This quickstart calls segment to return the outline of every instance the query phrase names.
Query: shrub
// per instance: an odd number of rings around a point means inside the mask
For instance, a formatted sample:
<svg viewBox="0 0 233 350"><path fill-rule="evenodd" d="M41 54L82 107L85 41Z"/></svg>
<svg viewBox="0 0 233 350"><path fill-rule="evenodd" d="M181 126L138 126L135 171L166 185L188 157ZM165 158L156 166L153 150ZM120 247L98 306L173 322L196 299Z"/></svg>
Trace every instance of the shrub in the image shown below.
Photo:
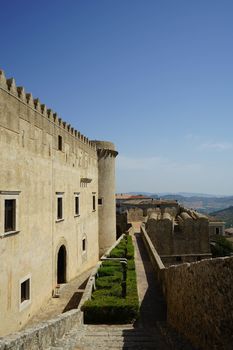
<svg viewBox="0 0 233 350"><path fill-rule="evenodd" d="M127 251L126 258L129 259L133 259L134 257L134 247L132 241L132 237L130 236L126 236L127 238Z"/></svg>
<svg viewBox="0 0 233 350"><path fill-rule="evenodd" d="M110 254L110 257L113 258L122 258L123 256L123 259L126 255L126 247L125 249L121 248L114 248Z"/></svg>
<svg viewBox="0 0 233 350"><path fill-rule="evenodd" d="M104 266L103 264L103 266L99 268L98 273L99 278L101 276L112 276L118 273L121 273L122 269L121 270L121 265L119 262L119 266Z"/></svg>
<svg viewBox="0 0 233 350"><path fill-rule="evenodd" d="M104 261L98 271L96 282L96 289L92 294L92 299L87 301L83 306L81 311L84 311L84 322L89 323L98 324L103 323L108 324L127 323L131 322L137 318L139 310L139 306L134 258L134 249L131 236L125 236L117 246L110 252L110 257L127 258L126 293L125 299L122 296L122 266L120 262L116 261Z"/></svg>
<svg viewBox="0 0 233 350"><path fill-rule="evenodd" d="M108 288L106 289L111 288L113 283L121 283L122 279L122 274L118 273L120 274L116 274L113 276L108 276L100 277L96 279L96 287L97 289Z"/></svg>
<svg viewBox="0 0 233 350"><path fill-rule="evenodd" d="M120 283L116 284L116 283L109 288L104 288L95 290L92 294L92 299L98 299L105 298L105 296L115 296L120 298L122 294L122 290L121 285Z"/></svg>
<svg viewBox="0 0 233 350"><path fill-rule="evenodd" d="M224 237L217 237L214 244L211 245L211 250L213 257L219 257L228 256L232 254L233 252L233 246L231 242L229 241Z"/></svg>
<svg viewBox="0 0 233 350"><path fill-rule="evenodd" d="M122 299L109 296L105 296L104 303L101 299L95 300L89 300L85 303L84 322L91 324L116 324L129 323L137 317L138 313L138 306L134 303L127 300L122 301Z"/></svg>

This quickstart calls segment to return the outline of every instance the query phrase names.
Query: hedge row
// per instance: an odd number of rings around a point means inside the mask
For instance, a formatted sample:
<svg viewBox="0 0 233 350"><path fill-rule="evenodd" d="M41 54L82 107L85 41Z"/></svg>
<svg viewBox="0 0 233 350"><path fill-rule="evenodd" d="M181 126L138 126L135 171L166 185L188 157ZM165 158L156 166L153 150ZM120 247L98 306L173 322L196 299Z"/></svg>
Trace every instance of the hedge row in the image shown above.
<svg viewBox="0 0 233 350"><path fill-rule="evenodd" d="M122 298L122 264L118 261L104 261L98 271L96 281L96 289L92 294L92 298L85 303L82 308L84 312L84 322L92 324L114 324L131 323L137 318L139 309L139 303L138 298L136 276L134 258L134 248L132 242L132 238L129 236L124 236L116 248L111 251L110 257L115 258L127 258L126 292L126 297Z"/></svg>

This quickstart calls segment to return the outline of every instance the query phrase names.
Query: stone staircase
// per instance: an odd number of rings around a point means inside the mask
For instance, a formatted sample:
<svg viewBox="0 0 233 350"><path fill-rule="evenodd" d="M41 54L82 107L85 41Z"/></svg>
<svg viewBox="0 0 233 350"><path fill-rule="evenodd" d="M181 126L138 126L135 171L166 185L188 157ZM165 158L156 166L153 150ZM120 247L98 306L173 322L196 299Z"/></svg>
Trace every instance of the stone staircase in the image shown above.
<svg viewBox="0 0 233 350"><path fill-rule="evenodd" d="M47 350L96 350L100 349L105 350L117 350L121 349L128 350L152 350L150 349L169 350L174 349L166 343L158 328L144 329L146 328L135 328L131 325L115 326L97 325L84 325L80 327L72 329L66 336L59 340Z"/></svg>

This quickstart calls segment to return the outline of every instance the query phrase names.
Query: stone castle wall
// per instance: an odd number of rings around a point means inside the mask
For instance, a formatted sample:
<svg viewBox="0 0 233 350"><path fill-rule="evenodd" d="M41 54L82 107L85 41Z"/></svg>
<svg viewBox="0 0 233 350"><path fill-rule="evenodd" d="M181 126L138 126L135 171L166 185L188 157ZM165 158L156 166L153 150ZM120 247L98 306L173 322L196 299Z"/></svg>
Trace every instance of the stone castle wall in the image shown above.
<svg viewBox="0 0 233 350"><path fill-rule="evenodd" d="M24 326L32 315L36 313L43 303L50 298L57 283L58 257L59 248L64 245L66 252L65 265L67 282L85 270L96 264L98 260L99 247L98 240L99 235L98 222L98 159L96 145L64 122L54 113L48 109L30 94L26 94L23 88L16 87L14 79L6 80L4 73L0 70L0 223L0 336L7 334ZM16 229L8 234L4 229L4 204L7 199L16 199ZM30 279L30 300L21 301L21 283ZM63 217L58 220L57 215L57 199L61 195L63 204ZM75 212L75 196L79 196L79 214ZM96 201L96 205L93 209L93 195ZM59 150L59 136L62 144Z"/></svg>
<svg viewBox="0 0 233 350"><path fill-rule="evenodd" d="M141 233L155 272L155 276L160 286L163 291L167 306L167 320L170 325L186 337L197 349L210 350L214 349L231 350L233 341L233 257L229 257L204 260L197 262L178 265L165 268L152 242L143 225L141 228Z"/></svg>
<svg viewBox="0 0 233 350"><path fill-rule="evenodd" d="M141 223L144 219L143 209L139 208L129 208L127 212L128 212L128 221L129 223L133 222L137 222L141 221Z"/></svg>
<svg viewBox="0 0 233 350"><path fill-rule="evenodd" d="M193 211L187 209L183 209L175 218L171 213L167 212L162 213L158 208L156 212L151 212L146 223L146 230L151 240L161 257L165 256L194 255L210 254L209 233L209 226L208 219L202 215Z"/></svg>
<svg viewBox="0 0 233 350"><path fill-rule="evenodd" d="M220 258L205 260L199 262L170 267L165 270L165 278L167 309L167 322L184 335L198 348L209 350L216 349L221 349L228 350L232 349L233 339L233 257Z"/></svg>

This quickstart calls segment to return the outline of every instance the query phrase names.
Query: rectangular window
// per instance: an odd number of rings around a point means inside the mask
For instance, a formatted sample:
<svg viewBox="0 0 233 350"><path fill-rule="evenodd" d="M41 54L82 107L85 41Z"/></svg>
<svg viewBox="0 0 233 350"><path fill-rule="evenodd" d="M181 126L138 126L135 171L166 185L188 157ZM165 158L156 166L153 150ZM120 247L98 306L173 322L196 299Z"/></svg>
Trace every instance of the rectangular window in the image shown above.
<svg viewBox="0 0 233 350"><path fill-rule="evenodd" d="M96 209L96 199L94 194L93 196L93 211L97 210Z"/></svg>
<svg viewBox="0 0 233 350"><path fill-rule="evenodd" d="M78 216L79 214L79 196L75 196L75 215Z"/></svg>
<svg viewBox="0 0 233 350"><path fill-rule="evenodd" d="M21 303L22 303L27 300L30 300L30 279L29 279L25 280L25 281L21 283Z"/></svg>
<svg viewBox="0 0 233 350"><path fill-rule="evenodd" d="M15 231L16 229L16 200L14 199L6 199L5 202L5 224L4 231L6 232Z"/></svg>
<svg viewBox="0 0 233 350"><path fill-rule="evenodd" d="M98 205L102 205L103 203L103 198L98 198Z"/></svg>
<svg viewBox="0 0 233 350"><path fill-rule="evenodd" d="M86 251L86 241L85 237L82 241L82 250L83 252Z"/></svg>
<svg viewBox="0 0 233 350"><path fill-rule="evenodd" d="M58 150L62 151L62 136L58 135Z"/></svg>
<svg viewBox="0 0 233 350"><path fill-rule="evenodd" d="M57 219L59 220L63 218L63 198L61 197L57 197Z"/></svg>

